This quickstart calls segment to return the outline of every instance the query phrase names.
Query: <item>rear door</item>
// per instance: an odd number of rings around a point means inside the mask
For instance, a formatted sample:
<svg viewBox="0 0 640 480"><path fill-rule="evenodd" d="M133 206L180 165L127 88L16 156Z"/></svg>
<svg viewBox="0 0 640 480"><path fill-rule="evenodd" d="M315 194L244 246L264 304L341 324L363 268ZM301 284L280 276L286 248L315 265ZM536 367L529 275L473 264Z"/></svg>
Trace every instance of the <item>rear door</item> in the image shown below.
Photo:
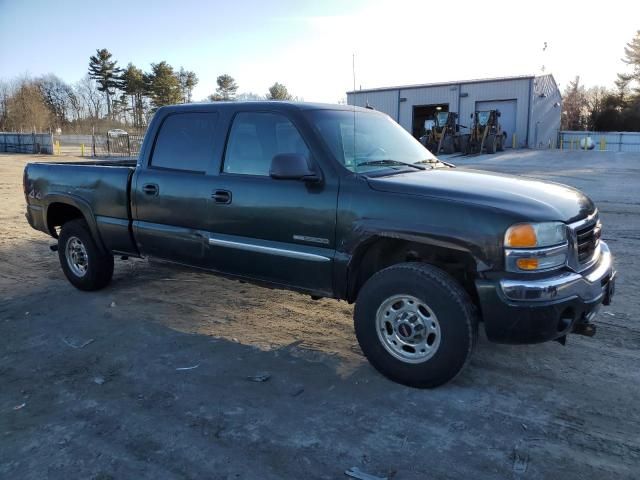
<svg viewBox="0 0 640 480"><path fill-rule="evenodd" d="M297 180L276 180L269 176L271 160L278 153L301 153L319 168L307 143L291 120L281 112L245 111L236 114L231 123L220 175L217 183L220 196L215 197L211 207L212 233L209 239L211 262L218 270L327 294L332 293L332 272L338 187L337 179L325 178L321 183L307 183Z"/></svg>
<svg viewBox="0 0 640 480"><path fill-rule="evenodd" d="M202 265L208 245L208 233L211 228L209 210L213 178L205 172L213 164L218 118L217 112L183 112L169 114L162 122L157 134L147 166L139 168L132 190L134 217L133 225L135 237L139 249L144 255L192 265Z"/></svg>

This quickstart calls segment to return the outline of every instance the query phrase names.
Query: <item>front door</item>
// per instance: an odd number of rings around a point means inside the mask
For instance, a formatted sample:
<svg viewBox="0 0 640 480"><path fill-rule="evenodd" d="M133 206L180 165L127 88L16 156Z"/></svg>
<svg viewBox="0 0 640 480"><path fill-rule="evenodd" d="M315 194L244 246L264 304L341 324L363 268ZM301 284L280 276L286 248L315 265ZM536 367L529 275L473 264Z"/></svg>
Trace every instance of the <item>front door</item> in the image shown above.
<svg viewBox="0 0 640 480"><path fill-rule="evenodd" d="M292 122L282 114L269 112L240 112L234 117L229 134L222 166L210 212L212 228L209 240L211 263L219 270L285 285L289 285L329 295L332 291L332 272L338 187L336 180L328 179L318 183L308 183L297 180L276 180L269 176L270 160L278 153L299 153L307 156L313 163L312 153Z"/></svg>

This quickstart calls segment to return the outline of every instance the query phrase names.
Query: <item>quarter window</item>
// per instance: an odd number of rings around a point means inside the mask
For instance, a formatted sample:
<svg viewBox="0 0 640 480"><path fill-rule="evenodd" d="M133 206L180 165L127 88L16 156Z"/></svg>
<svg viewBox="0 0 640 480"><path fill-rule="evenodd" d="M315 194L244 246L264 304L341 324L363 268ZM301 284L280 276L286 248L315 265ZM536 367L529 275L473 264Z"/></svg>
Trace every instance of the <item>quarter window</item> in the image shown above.
<svg viewBox="0 0 640 480"><path fill-rule="evenodd" d="M205 172L210 164L213 157L213 151L215 127L218 115L214 113L194 113L170 114L163 122L156 140L150 166L154 167L199 172Z"/></svg>
<svg viewBox="0 0 640 480"><path fill-rule="evenodd" d="M297 153L302 154L309 158L310 153L304 141L295 126L286 117L274 113L242 112L236 115L229 135L224 162L223 171L229 173L268 176L272 158L276 155L286 153Z"/></svg>

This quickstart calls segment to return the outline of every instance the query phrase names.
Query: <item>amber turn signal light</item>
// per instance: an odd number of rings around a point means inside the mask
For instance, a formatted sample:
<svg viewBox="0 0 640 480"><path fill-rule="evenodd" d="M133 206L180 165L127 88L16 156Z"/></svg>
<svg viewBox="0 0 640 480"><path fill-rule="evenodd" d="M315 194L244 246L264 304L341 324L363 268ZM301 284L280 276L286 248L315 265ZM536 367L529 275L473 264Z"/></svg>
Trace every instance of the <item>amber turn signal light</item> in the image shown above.
<svg viewBox="0 0 640 480"><path fill-rule="evenodd" d="M517 266L522 270L534 270L538 269L539 265L538 259L536 258L519 258L516 262Z"/></svg>

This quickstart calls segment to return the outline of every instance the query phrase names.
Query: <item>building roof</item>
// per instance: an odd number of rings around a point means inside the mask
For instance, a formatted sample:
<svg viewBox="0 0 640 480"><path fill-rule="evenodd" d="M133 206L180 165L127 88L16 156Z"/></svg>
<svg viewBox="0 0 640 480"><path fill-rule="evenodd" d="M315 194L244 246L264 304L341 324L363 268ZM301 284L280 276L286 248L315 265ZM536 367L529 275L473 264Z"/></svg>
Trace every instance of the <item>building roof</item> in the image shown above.
<svg viewBox="0 0 640 480"><path fill-rule="evenodd" d="M421 84L405 85L356 90L348 91L347 94L368 93L372 92L387 91L413 89L420 88L445 86L467 84L480 83L497 82L517 80L526 80L535 78L535 74L528 75L512 76L491 78L473 79L454 81L441 82Z"/></svg>
<svg viewBox="0 0 640 480"><path fill-rule="evenodd" d="M232 110L242 110L248 107L252 110L258 109L291 111L292 110L345 110L352 111L355 109L361 111L371 111L361 107L355 107L351 105L343 105L322 103L285 101L217 101L215 102L209 102L182 104L172 105L161 107L161 111L198 111L221 110L229 109Z"/></svg>

